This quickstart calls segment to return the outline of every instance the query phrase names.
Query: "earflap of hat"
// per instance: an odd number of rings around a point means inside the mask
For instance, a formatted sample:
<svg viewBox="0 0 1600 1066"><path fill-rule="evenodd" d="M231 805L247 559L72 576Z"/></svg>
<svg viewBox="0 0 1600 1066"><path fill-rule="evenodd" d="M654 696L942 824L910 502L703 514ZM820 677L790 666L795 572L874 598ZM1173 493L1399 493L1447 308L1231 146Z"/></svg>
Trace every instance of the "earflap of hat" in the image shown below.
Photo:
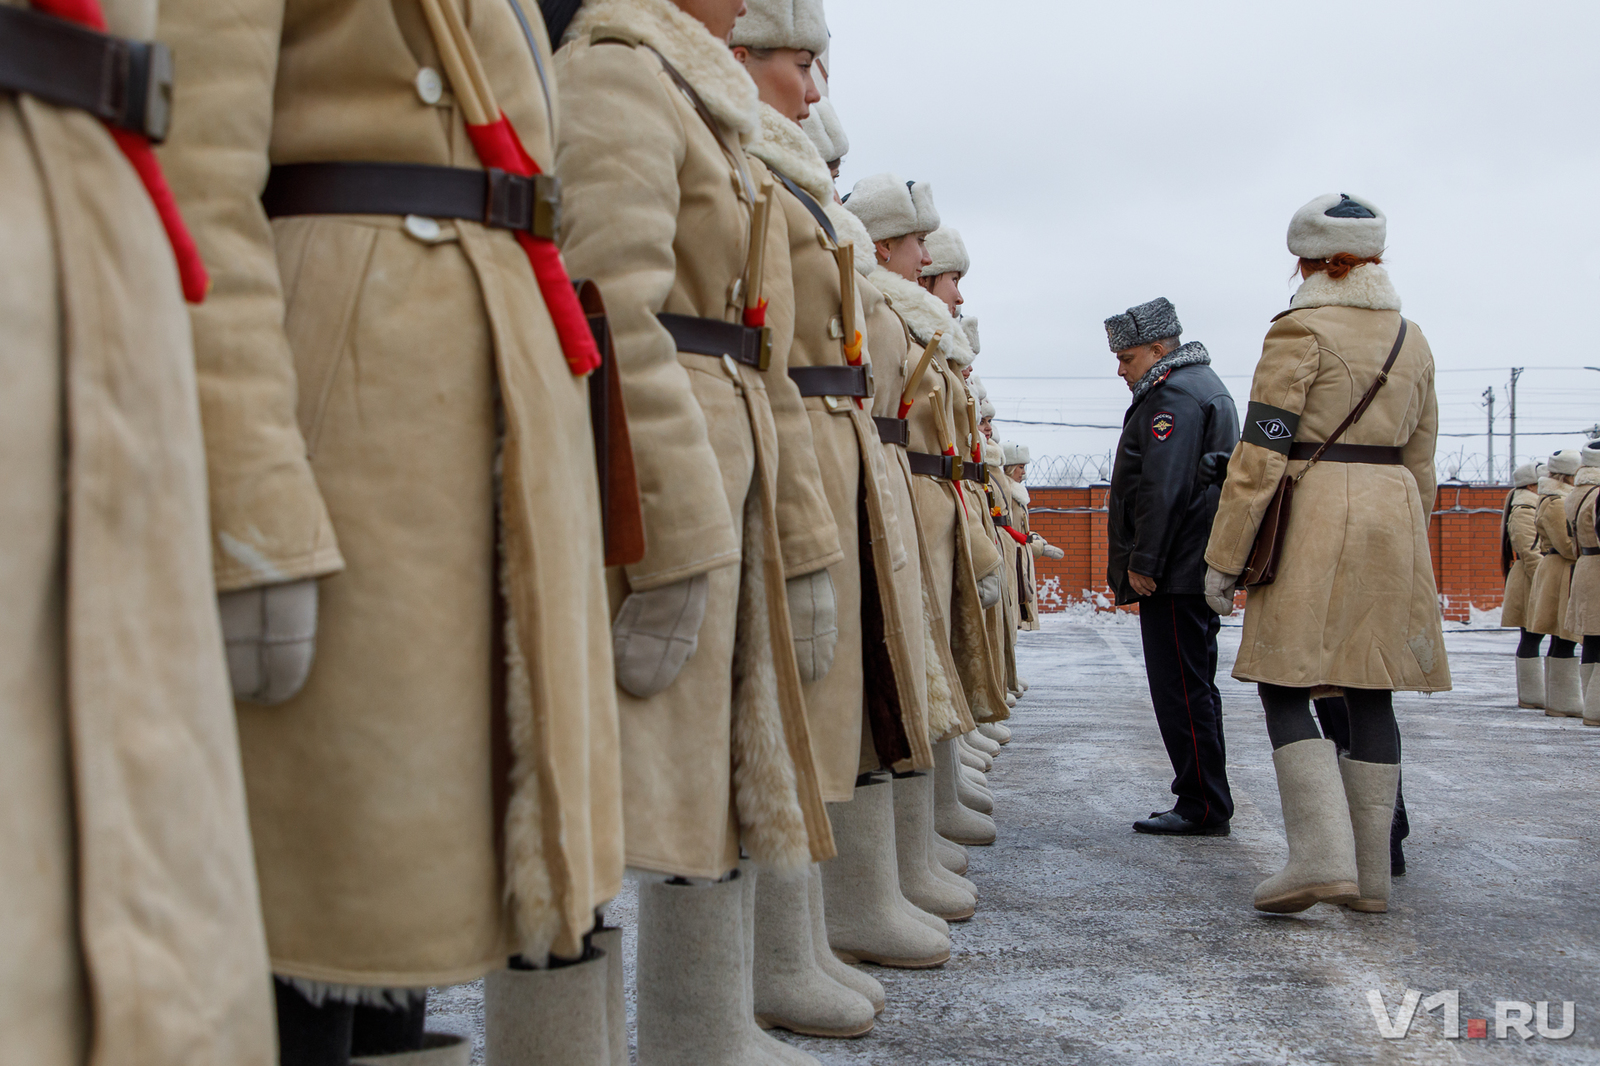
<svg viewBox="0 0 1600 1066"><path fill-rule="evenodd" d="M931 233L940 228L940 217L934 204L933 191L930 182L913 182L908 184L916 216L916 232Z"/></svg>
<svg viewBox="0 0 1600 1066"><path fill-rule="evenodd" d="M978 320L976 316L961 316L960 323L974 356L979 355L981 350Z"/></svg>

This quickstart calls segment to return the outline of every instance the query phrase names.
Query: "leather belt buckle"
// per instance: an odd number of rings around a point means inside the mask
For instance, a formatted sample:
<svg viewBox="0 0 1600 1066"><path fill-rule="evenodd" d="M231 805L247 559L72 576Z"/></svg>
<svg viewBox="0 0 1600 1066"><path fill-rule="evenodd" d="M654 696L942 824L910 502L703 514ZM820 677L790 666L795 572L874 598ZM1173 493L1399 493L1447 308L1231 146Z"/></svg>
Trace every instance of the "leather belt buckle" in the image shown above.
<svg viewBox="0 0 1600 1066"><path fill-rule="evenodd" d="M531 231L535 236L554 241L558 239L562 220L561 181L554 175L540 174L533 177L533 211Z"/></svg>
<svg viewBox="0 0 1600 1066"><path fill-rule="evenodd" d="M875 397L875 380L872 365L868 363L861 366L860 368L864 377L865 387L865 397L869 399Z"/></svg>
<svg viewBox="0 0 1600 1066"><path fill-rule="evenodd" d="M763 326L758 329L749 327L738 327L741 331L740 343L741 349L738 361L764 372L770 367L772 351L772 342L771 327Z"/></svg>
<svg viewBox="0 0 1600 1066"><path fill-rule="evenodd" d="M488 168L485 172L485 200L483 220L486 225L505 229L525 231L542 239L555 240L559 232L561 209L560 180L550 175L521 176L496 168Z"/></svg>
<svg viewBox="0 0 1600 1066"><path fill-rule="evenodd" d="M952 482L961 482L963 473L963 465L958 456L945 455L940 457L942 468L941 473L942 477Z"/></svg>
<svg viewBox="0 0 1600 1066"><path fill-rule="evenodd" d="M112 122L119 127L140 133L154 144L162 143L170 131L173 85L173 66L170 50L160 41L140 41L112 38L111 59L117 76L112 76L108 88L113 97L108 103L114 116Z"/></svg>
<svg viewBox="0 0 1600 1066"><path fill-rule="evenodd" d="M878 429L880 441L887 444L894 444L906 448L909 444L909 420L879 416L874 416L874 421Z"/></svg>

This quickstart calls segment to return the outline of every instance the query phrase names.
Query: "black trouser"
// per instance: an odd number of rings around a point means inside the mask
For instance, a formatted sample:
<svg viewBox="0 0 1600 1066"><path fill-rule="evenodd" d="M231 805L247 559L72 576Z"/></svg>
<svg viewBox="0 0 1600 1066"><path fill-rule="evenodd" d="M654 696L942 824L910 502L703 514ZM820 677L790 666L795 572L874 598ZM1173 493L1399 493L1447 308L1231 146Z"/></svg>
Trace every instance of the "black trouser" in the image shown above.
<svg viewBox="0 0 1600 1066"><path fill-rule="evenodd" d="M1141 600L1139 614L1146 673L1157 721L1175 773L1171 790L1177 798L1174 810L1188 821L1213 825L1230 821L1234 809L1226 775L1221 697L1214 681L1218 660L1217 639L1221 621L1200 595L1154 595Z"/></svg>
<svg viewBox="0 0 1600 1066"><path fill-rule="evenodd" d="M352 1056L386 1055L421 1049L427 1002L424 995L410 996L404 1007L390 1008L358 1005L330 1000L315 1005L289 982L274 977L281 1066L348 1066Z"/></svg>

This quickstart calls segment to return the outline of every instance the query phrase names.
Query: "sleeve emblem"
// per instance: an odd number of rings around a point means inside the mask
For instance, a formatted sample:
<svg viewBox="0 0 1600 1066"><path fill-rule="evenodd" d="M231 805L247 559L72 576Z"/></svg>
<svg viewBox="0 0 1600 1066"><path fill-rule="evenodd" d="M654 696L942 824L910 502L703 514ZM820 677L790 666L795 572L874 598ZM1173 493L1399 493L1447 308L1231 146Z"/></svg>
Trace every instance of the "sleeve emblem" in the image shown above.
<svg viewBox="0 0 1600 1066"><path fill-rule="evenodd" d="M1165 441L1169 438L1175 427L1175 419L1172 413L1167 411L1160 411L1155 414L1152 420L1151 427L1152 434L1157 441Z"/></svg>
<svg viewBox="0 0 1600 1066"><path fill-rule="evenodd" d="M1266 420L1261 420L1256 423L1262 434L1269 440L1277 441L1291 438L1293 433L1281 418L1273 418Z"/></svg>

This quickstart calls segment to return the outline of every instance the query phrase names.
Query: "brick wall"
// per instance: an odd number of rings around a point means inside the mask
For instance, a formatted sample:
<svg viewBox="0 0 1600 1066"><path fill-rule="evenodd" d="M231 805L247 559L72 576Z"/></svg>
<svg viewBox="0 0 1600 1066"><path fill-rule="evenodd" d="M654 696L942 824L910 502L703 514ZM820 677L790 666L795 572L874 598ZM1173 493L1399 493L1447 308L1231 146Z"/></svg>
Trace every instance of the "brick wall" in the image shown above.
<svg viewBox="0 0 1600 1066"><path fill-rule="evenodd" d="M1500 568L1500 514L1507 488L1503 486L1446 486L1439 489L1429 533L1435 578L1446 619L1466 622L1471 607L1485 610L1500 606L1504 581ZM1085 599L1101 609L1110 609L1113 600L1104 580L1107 562L1106 511L1107 486L1071 488L1030 487L1030 527L1066 552L1062 560L1037 559L1042 611L1055 611Z"/></svg>

